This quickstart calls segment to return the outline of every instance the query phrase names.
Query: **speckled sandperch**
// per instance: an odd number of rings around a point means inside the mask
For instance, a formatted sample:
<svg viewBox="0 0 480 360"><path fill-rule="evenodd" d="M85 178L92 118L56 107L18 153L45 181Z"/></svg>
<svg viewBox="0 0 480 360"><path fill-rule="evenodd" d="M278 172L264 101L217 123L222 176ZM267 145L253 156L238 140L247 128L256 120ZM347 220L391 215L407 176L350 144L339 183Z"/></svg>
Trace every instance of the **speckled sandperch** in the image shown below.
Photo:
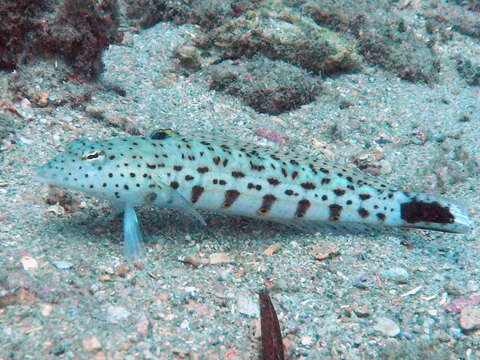
<svg viewBox="0 0 480 360"><path fill-rule="evenodd" d="M203 135L185 136L168 129L154 131L149 137L133 136L92 141L84 139L76 140L67 146L66 151L38 169L39 180L55 185L82 191L99 198L111 200L116 208L124 211L124 244L127 256L132 260L143 255L141 232L134 208L145 204L179 209L192 216L201 224L206 224L196 209L201 209L274 221L300 228L308 231L326 227L356 232L360 228L381 226L418 228L457 233L466 233L474 226L467 212L449 201L429 195L394 190L377 178L319 159L287 152L280 154L270 149L229 139L213 138Z"/></svg>

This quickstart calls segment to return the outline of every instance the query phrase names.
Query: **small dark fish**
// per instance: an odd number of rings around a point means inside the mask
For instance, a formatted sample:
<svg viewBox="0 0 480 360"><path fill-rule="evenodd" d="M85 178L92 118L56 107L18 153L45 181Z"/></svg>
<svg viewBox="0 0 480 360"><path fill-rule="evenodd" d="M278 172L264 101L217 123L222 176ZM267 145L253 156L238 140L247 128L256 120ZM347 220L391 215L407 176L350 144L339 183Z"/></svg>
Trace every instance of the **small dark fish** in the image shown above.
<svg viewBox="0 0 480 360"><path fill-rule="evenodd" d="M274 308L267 290L264 290L259 293L259 297L261 314L262 349L262 360L284 360L284 356L282 336L278 319Z"/></svg>

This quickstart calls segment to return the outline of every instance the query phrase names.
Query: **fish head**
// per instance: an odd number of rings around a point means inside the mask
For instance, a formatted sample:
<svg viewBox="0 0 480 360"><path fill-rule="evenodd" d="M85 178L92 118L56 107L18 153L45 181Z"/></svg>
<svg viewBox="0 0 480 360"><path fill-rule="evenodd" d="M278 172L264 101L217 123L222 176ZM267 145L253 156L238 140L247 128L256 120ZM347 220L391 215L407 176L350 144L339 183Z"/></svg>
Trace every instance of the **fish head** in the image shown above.
<svg viewBox="0 0 480 360"><path fill-rule="evenodd" d="M37 180L43 182L62 187L83 191L87 193L93 193L98 191L98 187L103 184L103 179L108 177L109 169L115 168L115 157L110 156L110 160L107 156L108 148L113 149L107 142L92 141L84 138L73 141L66 146L65 151L56 156L45 164L37 169Z"/></svg>

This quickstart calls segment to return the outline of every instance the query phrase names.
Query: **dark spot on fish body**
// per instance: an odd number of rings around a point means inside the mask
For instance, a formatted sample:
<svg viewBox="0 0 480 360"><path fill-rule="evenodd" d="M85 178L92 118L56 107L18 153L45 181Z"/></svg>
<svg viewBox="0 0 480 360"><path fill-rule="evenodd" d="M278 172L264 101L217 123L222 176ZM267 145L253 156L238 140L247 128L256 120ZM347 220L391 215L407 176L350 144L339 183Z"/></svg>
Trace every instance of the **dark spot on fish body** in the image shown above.
<svg viewBox="0 0 480 360"><path fill-rule="evenodd" d="M386 220L386 215L382 213L377 213L376 215L379 220L384 221Z"/></svg>
<svg viewBox="0 0 480 360"><path fill-rule="evenodd" d="M175 171L181 171L183 168L183 166L181 165L174 165L173 168Z"/></svg>
<svg viewBox="0 0 480 360"><path fill-rule="evenodd" d="M239 171L232 171L232 173L231 173L234 178L241 178L245 177L245 174L243 172Z"/></svg>
<svg viewBox="0 0 480 360"><path fill-rule="evenodd" d="M204 167L199 167L197 168L197 172L201 173L199 174L204 174L208 172L209 170L210 169L206 166L202 166Z"/></svg>
<svg viewBox="0 0 480 360"><path fill-rule="evenodd" d="M367 200L371 198L371 195L370 194L362 193L363 194L359 194L359 198L362 200Z"/></svg>
<svg viewBox="0 0 480 360"><path fill-rule="evenodd" d="M175 190L179 188L179 183L176 181L172 181L170 184L171 187Z"/></svg>
<svg viewBox="0 0 480 360"><path fill-rule="evenodd" d="M305 183L301 183L301 185L304 189L308 190L312 190L316 188L316 185L314 183L310 182L303 182Z"/></svg>
<svg viewBox="0 0 480 360"><path fill-rule="evenodd" d="M298 171L293 171L291 175L292 179L295 180L298 176L299 175Z"/></svg>
<svg viewBox="0 0 480 360"><path fill-rule="evenodd" d="M340 196L344 195L346 191L343 189L338 188L336 189L335 189L332 191L336 194L334 195Z"/></svg>
<svg viewBox="0 0 480 360"><path fill-rule="evenodd" d="M268 183L274 186L276 186L280 184L280 181L278 179L274 178L267 178Z"/></svg>
<svg viewBox="0 0 480 360"><path fill-rule="evenodd" d="M186 175L185 178L186 181L190 181L194 179L194 177L190 175Z"/></svg>
<svg viewBox="0 0 480 360"><path fill-rule="evenodd" d="M212 159L216 166L217 165L220 163L221 159L217 156Z"/></svg>
<svg viewBox="0 0 480 360"><path fill-rule="evenodd" d="M370 214L369 211L362 207L361 206L358 210L358 215L359 213L360 217L365 218L369 217Z"/></svg>
<svg viewBox="0 0 480 360"><path fill-rule="evenodd" d="M202 194L203 194L204 190L205 189L201 186L197 185L192 187L191 196L191 201L192 203L196 203L199 199Z"/></svg>
<svg viewBox="0 0 480 360"><path fill-rule="evenodd" d="M251 169L257 171L261 171L265 170L265 166L261 164L256 164L250 161L250 165Z"/></svg>
<svg viewBox="0 0 480 360"><path fill-rule="evenodd" d="M332 181L328 178L322 178L321 183L322 185L326 185L330 183Z"/></svg>
<svg viewBox="0 0 480 360"><path fill-rule="evenodd" d="M297 207L295 214L296 218L300 218L304 217L307 211L310 207L311 206L311 202L310 201L306 199L303 199L298 202Z"/></svg>
<svg viewBox="0 0 480 360"><path fill-rule="evenodd" d="M342 212L343 208L341 205L336 204L333 204L329 205L329 207L330 212L329 219L331 221L337 221L339 220L341 215L341 210Z"/></svg>
<svg viewBox="0 0 480 360"><path fill-rule="evenodd" d="M261 207L258 210L258 214L263 215L269 212L272 206L276 200L277 198L272 194L268 194L263 196L262 201Z"/></svg>
<svg viewBox="0 0 480 360"><path fill-rule="evenodd" d="M222 205L222 208L227 208L231 206L240 195L240 194L241 193L234 189L230 189L232 190L227 190L225 193L225 197L224 201Z"/></svg>

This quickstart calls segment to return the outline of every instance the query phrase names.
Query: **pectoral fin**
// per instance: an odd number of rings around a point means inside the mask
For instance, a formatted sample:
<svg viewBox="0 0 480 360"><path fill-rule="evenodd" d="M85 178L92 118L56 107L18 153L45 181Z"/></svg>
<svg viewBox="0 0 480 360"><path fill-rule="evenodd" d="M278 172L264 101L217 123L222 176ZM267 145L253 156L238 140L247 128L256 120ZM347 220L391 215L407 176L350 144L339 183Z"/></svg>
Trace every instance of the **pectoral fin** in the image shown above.
<svg viewBox="0 0 480 360"><path fill-rule="evenodd" d="M193 208L192 204L185 199L178 191L171 189L171 202L172 200L171 206L181 211L194 219L197 226L201 227L206 226L206 222L198 211Z"/></svg>
<svg viewBox="0 0 480 360"><path fill-rule="evenodd" d="M145 202L147 205L148 203L173 208L180 210L183 213L193 218L198 226L202 227L206 225L206 223L201 215L198 211L193 208L192 204L181 195L177 190L173 189L169 186L155 179L155 183L149 186L152 191L144 196Z"/></svg>
<svg viewBox="0 0 480 360"><path fill-rule="evenodd" d="M127 205L124 210L123 224L124 236L124 251L127 258L129 262L133 262L143 258L145 254L142 242L142 235L139 223L133 206L129 206Z"/></svg>

